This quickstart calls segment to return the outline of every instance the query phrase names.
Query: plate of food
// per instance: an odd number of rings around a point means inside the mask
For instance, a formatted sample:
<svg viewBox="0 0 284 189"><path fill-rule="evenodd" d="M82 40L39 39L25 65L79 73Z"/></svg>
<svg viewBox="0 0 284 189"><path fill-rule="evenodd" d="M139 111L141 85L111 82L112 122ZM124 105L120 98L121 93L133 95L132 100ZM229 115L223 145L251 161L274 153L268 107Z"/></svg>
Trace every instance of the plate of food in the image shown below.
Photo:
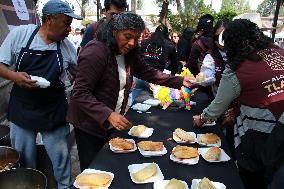
<svg viewBox="0 0 284 189"><path fill-rule="evenodd" d="M157 163L144 163L142 164L133 164L128 166L128 168L130 175L132 181L137 184L152 183L159 180L163 180L164 178L164 177Z"/></svg>
<svg viewBox="0 0 284 189"><path fill-rule="evenodd" d="M110 185L114 178L114 174L110 172L103 171L94 169L85 169L82 173L77 176L75 181L73 185L77 188L80 189L85 189L94 188L101 189L105 189L109 188Z"/></svg>
<svg viewBox="0 0 284 189"><path fill-rule="evenodd" d="M36 84L41 88L46 88L50 86L50 82L44 78L43 77L35 76L30 75L31 79L31 80L36 81L37 81Z"/></svg>
<svg viewBox="0 0 284 189"><path fill-rule="evenodd" d="M132 139L125 139L117 137L115 138L114 138L109 141L110 149L112 151L115 153L124 153L133 152L137 150L137 148L134 140Z"/></svg>
<svg viewBox="0 0 284 189"><path fill-rule="evenodd" d="M192 182L191 189L226 189L226 186L222 183L210 181L208 178L204 177L203 179L193 179Z"/></svg>
<svg viewBox="0 0 284 189"><path fill-rule="evenodd" d="M208 148L198 148L199 152L204 159L209 162L225 162L230 160L231 158L226 154L224 150L218 147L210 147Z"/></svg>
<svg viewBox="0 0 284 189"><path fill-rule="evenodd" d="M131 108L134 110L144 112L148 111L151 106L151 105L141 103L138 103L134 104Z"/></svg>
<svg viewBox="0 0 284 189"><path fill-rule="evenodd" d="M188 186L186 182L184 181L173 178L174 179L168 180L159 180L155 182L154 183L154 189L188 189Z"/></svg>
<svg viewBox="0 0 284 189"><path fill-rule="evenodd" d="M167 150L164 145L163 142L144 141L139 141L141 142L137 143L138 149L141 154L145 157L158 156L162 156L166 154L167 152Z"/></svg>
<svg viewBox="0 0 284 189"><path fill-rule="evenodd" d="M192 144L196 142L197 141L196 136L197 135L193 132L187 132L184 130L180 128L177 128L173 133L173 140L174 140L178 143L190 143Z"/></svg>
<svg viewBox="0 0 284 189"><path fill-rule="evenodd" d="M219 136L213 133L207 133L205 134L197 134L197 142L201 145L209 146L213 146L220 147L221 145L221 140Z"/></svg>
<svg viewBox="0 0 284 189"><path fill-rule="evenodd" d="M190 147L186 146L182 146L178 145L172 150L170 157L171 160L175 162L189 165L193 165L198 163L199 159L199 153L197 148Z"/></svg>
<svg viewBox="0 0 284 189"><path fill-rule="evenodd" d="M153 128L149 128L144 125L136 125L138 126L134 126L129 130L128 134L132 136L134 136L140 138L146 138L150 137L153 133L154 128L153 130Z"/></svg>

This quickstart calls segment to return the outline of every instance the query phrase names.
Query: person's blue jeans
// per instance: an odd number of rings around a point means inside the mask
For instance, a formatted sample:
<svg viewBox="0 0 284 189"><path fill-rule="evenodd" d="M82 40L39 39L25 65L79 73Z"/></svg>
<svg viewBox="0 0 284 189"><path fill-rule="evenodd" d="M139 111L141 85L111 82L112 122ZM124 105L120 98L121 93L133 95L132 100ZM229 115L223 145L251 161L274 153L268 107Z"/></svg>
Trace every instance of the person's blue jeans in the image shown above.
<svg viewBox="0 0 284 189"><path fill-rule="evenodd" d="M65 125L51 131L47 131L41 132L43 143L53 166L54 174L56 180L58 184L58 189L66 189L72 186L71 164L71 160L69 151L67 145L67 138L70 132L68 125ZM29 168L36 168L36 140L37 132L29 130L24 129L10 122L10 135L12 147L17 150L20 154L21 159L20 160L21 166Z"/></svg>
<svg viewBox="0 0 284 189"><path fill-rule="evenodd" d="M139 79L135 77L133 78L135 82L135 86L132 91L132 103L131 103L132 105L135 101L135 100L139 95L142 91L149 91L149 83L143 80Z"/></svg>

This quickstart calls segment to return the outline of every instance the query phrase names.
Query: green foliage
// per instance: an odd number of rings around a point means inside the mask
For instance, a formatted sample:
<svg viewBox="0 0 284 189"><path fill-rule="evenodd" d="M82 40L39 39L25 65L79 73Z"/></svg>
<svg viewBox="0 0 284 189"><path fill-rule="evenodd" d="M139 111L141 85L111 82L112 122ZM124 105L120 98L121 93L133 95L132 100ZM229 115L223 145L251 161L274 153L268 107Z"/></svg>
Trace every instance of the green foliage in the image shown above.
<svg viewBox="0 0 284 189"><path fill-rule="evenodd" d="M264 17L268 16L272 13L274 4L274 0L264 0L258 7L257 12L261 14L261 16L266 16Z"/></svg>
<svg viewBox="0 0 284 189"><path fill-rule="evenodd" d="M143 4L142 0L137 0L137 5L136 3L137 9L137 10L141 10L143 5Z"/></svg>
<svg viewBox="0 0 284 189"><path fill-rule="evenodd" d="M177 31L182 33L183 30L187 27L196 27L198 20L198 18L202 15L207 13L210 14L214 14L214 11L210 8L212 7L206 7L203 2L203 0L186 0L188 1L184 1L183 8L182 10L179 10L177 14L173 14L170 10L169 12L168 19L171 25L173 31Z"/></svg>
<svg viewBox="0 0 284 189"><path fill-rule="evenodd" d="M214 15L215 19L216 22L220 20L225 19L232 20L234 17L238 15L234 10L222 10L218 13L217 13Z"/></svg>
<svg viewBox="0 0 284 189"><path fill-rule="evenodd" d="M225 11L234 12L238 14L241 14L247 12L251 12L250 5L249 7L249 2L246 0L222 0L222 4L221 11Z"/></svg>
<svg viewBox="0 0 284 189"><path fill-rule="evenodd" d="M82 25L86 26L94 22L94 21L87 19L83 19L81 22Z"/></svg>
<svg viewBox="0 0 284 189"><path fill-rule="evenodd" d="M265 16L266 17L272 15L270 14L274 14L276 7L276 0L264 0L258 7L257 12L261 14L261 16ZM281 0L282 5L280 6L279 15L280 16L284 16L284 10L283 3L284 5L284 0Z"/></svg>
<svg viewBox="0 0 284 189"><path fill-rule="evenodd" d="M232 20L232 18L240 14L247 12L252 12L249 6L249 4L247 0L223 0L221 9L219 13L215 13L212 9L210 5L209 6L205 6L203 0L184 0L183 5L181 10L179 10L177 14L173 14L169 9L168 19L173 31L176 31L181 32L187 27L191 27L195 28L197 24L198 20L199 17L204 14L212 14L215 18L216 23L219 19L227 19ZM157 4L161 7L163 0L156 0ZM173 3L177 1L171 0L168 2ZM214 3L214 0L211 1Z"/></svg>

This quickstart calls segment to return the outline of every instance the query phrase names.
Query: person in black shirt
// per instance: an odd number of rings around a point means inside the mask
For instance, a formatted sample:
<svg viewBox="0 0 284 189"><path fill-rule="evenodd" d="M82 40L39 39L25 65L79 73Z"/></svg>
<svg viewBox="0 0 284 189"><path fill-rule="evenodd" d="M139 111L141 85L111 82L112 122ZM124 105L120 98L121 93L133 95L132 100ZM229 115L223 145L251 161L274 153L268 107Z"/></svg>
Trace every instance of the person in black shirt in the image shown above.
<svg viewBox="0 0 284 189"><path fill-rule="evenodd" d="M169 38L169 34L167 26L161 25L156 28L156 29L154 33L152 34L150 38L141 41L141 50L142 58L146 61L144 62L148 64L159 70L163 71L165 69L166 65L170 65L166 68L170 70L172 75L173 75L178 72L177 59L177 55L175 46L172 43ZM135 83L136 83L134 88L132 92L132 103L136 98L142 90L149 90L149 84L146 82L136 78L134 78Z"/></svg>
<svg viewBox="0 0 284 189"><path fill-rule="evenodd" d="M167 26L161 25L156 28L156 29L149 39L142 40L141 47L141 52L144 59L146 63L162 71L164 70L167 63L169 63L171 73L173 74L177 73L177 55L175 47L169 39L169 35Z"/></svg>
<svg viewBox="0 0 284 189"><path fill-rule="evenodd" d="M180 39L177 46L178 64L178 72L180 72L182 67L184 66L189 57L190 52L191 50L193 34L194 34L194 29L189 27L184 30Z"/></svg>
<svg viewBox="0 0 284 189"><path fill-rule="evenodd" d="M104 2L104 6L105 8L103 10L105 17L98 21L88 26L87 27L84 33L83 38L81 44L80 43L81 48L85 46L89 41L93 40L96 36L97 31L107 22L111 19L114 14L117 14L126 10L127 6L128 6L126 0L105 0Z"/></svg>

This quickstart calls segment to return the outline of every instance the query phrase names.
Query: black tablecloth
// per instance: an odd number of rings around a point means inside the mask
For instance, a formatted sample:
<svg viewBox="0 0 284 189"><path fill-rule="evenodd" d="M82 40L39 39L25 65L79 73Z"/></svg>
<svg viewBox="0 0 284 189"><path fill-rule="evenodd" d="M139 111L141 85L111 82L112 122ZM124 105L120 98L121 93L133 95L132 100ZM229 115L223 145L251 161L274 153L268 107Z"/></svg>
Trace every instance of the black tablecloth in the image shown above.
<svg viewBox="0 0 284 189"><path fill-rule="evenodd" d="M152 189L154 184L136 184L131 181L129 172L127 167L131 164L149 163L154 162L158 164L166 180L173 178L184 180L190 188L192 179L199 179L207 176L210 180L224 183L227 187L227 189L242 189L244 188L233 159L228 162L212 163L207 162L200 156L198 164L194 165L187 165L176 163L170 160L169 156L171 151L177 144L175 141L166 139L172 138L172 133L175 128L180 128L200 134L208 132L213 132L219 135L222 141L222 147L229 156L231 156L229 149L221 130L218 126L210 127L199 129L193 128L192 121L192 117L195 113L199 113L208 104L206 95L200 93L196 95L194 100L197 101L197 106L192 108L190 111L186 110L162 110L161 107L153 107L149 109L150 114L144 113L140 114L130 109L126 116L134 125L143 124L154 129L153 135L147 140L158 141L163 141L168 153L161 157L143 157L138 150L134 152L125 154L116 154L109 150L109 144L106 144L93 161L90 166L90 168L107 171L114 173L114 179L110 187L112 189L130 189L135 188ZM125 138L132 138L137 142L143 140L131 137L127 134L128 130L123 132L117 132L112 135L111 138L118 136ZM199 144L187 145L190 146L199 147Z"/></svg>

